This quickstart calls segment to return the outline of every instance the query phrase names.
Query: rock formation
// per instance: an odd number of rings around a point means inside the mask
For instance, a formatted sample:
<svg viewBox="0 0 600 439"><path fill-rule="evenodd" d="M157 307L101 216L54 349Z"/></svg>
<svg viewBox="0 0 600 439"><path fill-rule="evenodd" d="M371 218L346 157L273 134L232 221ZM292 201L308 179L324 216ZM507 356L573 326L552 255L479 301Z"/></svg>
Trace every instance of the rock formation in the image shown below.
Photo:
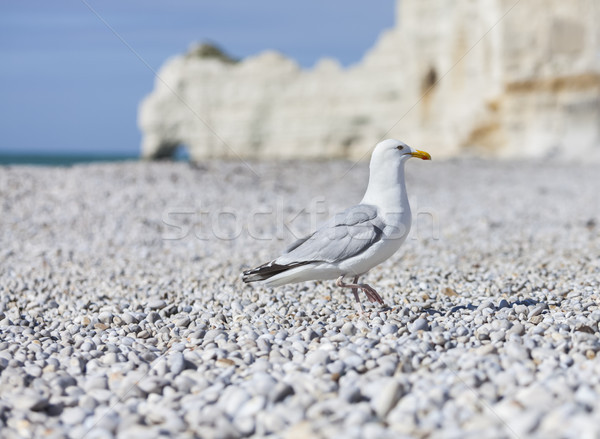
<svg viewBox="0 0 600 439"><path fill-rule="evenodd" d="M566 158L600 158L600 25L600 4L595 0L488 0L477 2L466 0L398 0L397 27L383 32L375 46L355 65L344 69L333 59L323 59L313 69L302 69L292 60L270 50L238 62L208 46L198 46L189 53L169 60L159 73L154 91L140 105L139 124L143 134L142 155L149 158L170 156L178 145L186 145L194 161L208 157L274 157L283 158L334 157L362 158L381 137L397 137L436 156L454 156L466 150L485 156L509 157L559 155Z"/></svg>

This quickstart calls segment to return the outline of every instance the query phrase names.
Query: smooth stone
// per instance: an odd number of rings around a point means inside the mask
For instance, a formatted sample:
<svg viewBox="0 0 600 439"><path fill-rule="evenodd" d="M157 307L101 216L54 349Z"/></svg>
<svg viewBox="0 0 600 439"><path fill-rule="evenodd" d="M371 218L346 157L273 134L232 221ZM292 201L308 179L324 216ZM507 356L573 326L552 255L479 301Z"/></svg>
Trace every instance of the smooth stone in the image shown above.
<svg viewBox="0 0 600 439"><path fill-rule="evenodd" d="M165 300L159 299L154 299L156 300L152 300L147 303L147 307L152 310L156 310L164 308L167 304Z"/></svg>
<svg viewBox="0 0 600 439"><path fill-rule="evenodd" d="M360 401L362 396L359 387L354 384L352 385L347 385L340 388L339 393L340 398L350 403L355 403Z"/></svg>
<svg viewBox="0 0 600 439"><path fill-rule="evenodd" d="M67 407L62 413L60 417L62 421L66 424L71 425L77 425L83 423L89 412L81 407Z"/></svg>
<svg viewBox="0 0 600 439"><path fill-rule="evenodd" d="M140 323L139 322L139 321L135 316L130 313L123 313L121 316L121 318L125 324L129 325L130 324Z"/></svg>
<svg viewBox="0 0 600 439"><path fill-rule="evenodd" d="M456 335L460 337L465 336L466 336L469 334L469 330L465 327L463 326L459 326L456 330Z"/></svg>
<svg viewBox="0 0 600 439"><path fill-rule="evenodd" d="M270 395L272 403L278 403L282 401L289 396L294 394L294 389L289 384L282 382L278 382L273 390Z"/></svg>
<svg viewBox="0 0 600 439"><path fill-rule="evenodd" d="M98 320L103 323L109 324L112 323L113 318L113 314L109 312L100 312L102 313L98 314Z"/></svg>
<svg viewBox="0 0 600 439"><path fill-rule="evenodd" d="M529 354L526 348L522 344L510 341L504 344L504 350L509 357L516 359L520 361L525 361L529 360Z"/></svg>
<svg viewBox="0 0 600 439"><path fill-rule="evenodd" d="M513 308L516 314L527 314L528 310L527 306L522 304L518 304L520 305L515 305Z"/></svg>
<svg viewBox="0 0 600 439"><path fill-rule="evenodd" d="M85 387L84 388L89 391L91 389L108 389L108 384L107 377L105 376L94 376L89 378L88 378L85 383Z"/></svg>
<svg viewBox="0 0 600 439"><path fill-rule="evenodd" d="M384 335L394 334L398 332L398 326L394 324L386 324L382 327L381 332Z"/></svg>
<svg viewBox="0 0 600 439"><path fill-rule="evenodd" d="M351 336L355 334L357 330L353 323L351 322L347 322L345 323L344 323L341 329L342 334L346 335L347 336Z"/></svg>
<svg viewBox="0 0 600 439"><path fill-rule="evenodd" d="M380 419L384 419L390 411L396 404L402 395L403 393L403 387L398 381L393 378L387 378L380 380L377 384L378 388L379 388L375 397L371 399L371 406Z"/></svg>
<svg viewBox="0 0 600 439"><path fill-rule="evenodd" d="M168 356L168 361L169 369L174 376L178 375L184 370L185 366L185 362L184 355L180 352L175 352Z"/></svg>
<svg viewBox="0 0 600 439"><path fill-rule="evenodd" d="M237 416L244 417L252 417L256 416L259 412L263 410L267 402L266 396L259 395L250 398L244 403L237 413Z"/></svg>
<svg viewBox="0 0 600 439"><path fill-rule="evenodd" d="M233 420L233 424L237 431L239 431L243 437L252 435L255 431L256 425L255 419L250 416L236 416Z"/></svg>
<svg viewBox="0 0 600 439"><path fill-rule="evenodd" d="M24 371L29 375L38 378L42 376L42 368L36 365L29 365L24 367Z"/></svg>
<svg viewBox="0 0 600 439"><path fill-rule="evenodd" d="M162 319L159 313L152 311L147 314L146 319L149 323L154 323Z"/></svg>
<svg viewBox="0 0 600 439"><path fill-rule="evenodd" d="M118 426L119 426L120 418L118 413L111 409L107 409L105 410L97 410L94 416L94 424L95 428L103 429L113 433L116 431Z"/></svg>
<svg viewBox="0 0 600 439"><path fill-rule="evenodd" d="M79 403L79 407L91 412L92 411L97 407L99 403L98 402L93 396L89 395L84 395L80 398Z"/></svg>
<svg viewBox="0 0 600 439"><path fill-rule="evenodd" d="M306 354L306 358L305 362L307 366L311 366L319 364L327 364L329 361L329 352L321 349L316 349L318 350L310 351Z"/></svg>
<svg viewBox="0 0 600 439"><path fill-rule="evenodd" d="M525 329L523 325L519 322L515 322L511 328L506 332L512 334L522 335L525 333Z"/></svg>
<svg viewBox="0 0 600 439"><path fill-rule="evenodd" d="M543 303L541 303L534 307L529 314L530 319L531 318L539 315L545 310L548 308L547 304Z"/></svg>
<svg viewBox="0 0 600 439"><path fill-rule="evenodd" d="M12 403L15 409L20 410L28 410L37 411L42 410L47 407L49 403L49 399L43 395L32 392L27 392L12 398Z"/></svg>
<svg viewBox="0 0 600 439"><path fill-rule="evenodd" d="M184 316L177 318L175 321L176 326L181 327L188 327L191 321L189 316Z"/></svg>
<svg viewBox="0 0 600 439"><path fill-rule="evenodd" d="M230 417L234 417L238 411L252 396L244 389L240 387L236 387L230 386L225 389L222 396L218 399L218 404Z"/></svg>
<svg viewBox="0 0 600 439"><path fill-rule="evenodd" d="M414 333L418 331L429 331L430 327L427 320L423 318L418 318L411 324L410 324L409 328L410 332Z"/></svg>
<svg viewBox="0 0 600 439"><path fill-rule="evenodd" d="M163 386L161 382L158 378L146 376L141 379L136 385L144 392L148 394L155 393L160 393Z"/></svg>
<svg viewBox="0 0 600 439"><path fill-rule="evenodd" d="M277 382L273 377L266 373L262 372L256 372L252 378L249 383L250 388L255 394L262 395L267 395L271 393Z"/></svg>
<svg viewBox="0 0 600 439"><path fill-rule="evenodd" d="M491 300L485 300L477 307L477 311L481 311L485 309L491 309L496 308Z"/></svg>
<svg viewBox="0 0 600 439"><path fill-rule="evenodd" d="M80 350L84 352L88 352L94 349L95 349L95 345L91 342L85 342L81 345Z"/></svg>

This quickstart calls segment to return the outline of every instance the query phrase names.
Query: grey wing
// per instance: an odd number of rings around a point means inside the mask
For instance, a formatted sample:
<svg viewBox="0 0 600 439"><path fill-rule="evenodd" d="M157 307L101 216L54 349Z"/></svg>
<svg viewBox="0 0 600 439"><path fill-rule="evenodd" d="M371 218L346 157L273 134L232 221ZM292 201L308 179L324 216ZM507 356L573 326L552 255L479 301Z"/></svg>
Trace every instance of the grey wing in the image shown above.
<svg viewBox="0 0 600 439"><path fill-rule="evenodd" d="M382 219L377 216L377 207L370 205L360 204L336 215L322 227L314 233L293 243L282 256L276 259L277 264L287 264L299 262L319 261L328 262L338 262L360 254L376 242L381 239L385 225Z"/></svg>
<svg viewBox="0 0 600 439"><path fill-rule="evenodd" d="M293 243L285 249L284 254L290 253L292 251L298 247L309 239L314 235L314 233L312 234L299 239Z"/></svg>

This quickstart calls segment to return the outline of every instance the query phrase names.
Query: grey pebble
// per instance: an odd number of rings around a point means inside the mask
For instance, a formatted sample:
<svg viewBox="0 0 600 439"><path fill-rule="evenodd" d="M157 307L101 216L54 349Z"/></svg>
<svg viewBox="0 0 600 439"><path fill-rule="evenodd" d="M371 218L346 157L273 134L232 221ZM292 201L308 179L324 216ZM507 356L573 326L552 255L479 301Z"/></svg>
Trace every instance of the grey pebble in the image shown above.
<svg viewBox="0 0 600 439"><path fill-rule="evenodd" d="M175 352L168 356L168 361L169 369L174 376L179 375L183 371L185 366L185 362L184 355L180 352Z"/></svg>
<svg viewBox="0 0 600 439"><path fill-rule="evenodd" d="M402 387L400 383L393 378L385 378L376 384L378 387L375 397L371 400L371 404L376 414L383 420L389 412L396 404L402 395Z"/></svg>
<svg viewBox="0 0 600 439"><path fill-rule="evenodd" d="M98 320L103 323L109 324L112 323L114 317L112 313L110 312L100 312L102 313L98 314Z"/></svg>
<svg viewBox="0 0 600 439"><path fill-rule="evenodd" d="M398 332L398 326L394 324L387 324L382 327L381 331L383 335L394 334Z"/></svg>
<svg viewBox="0 0 600 439"><path fill-rule="evenodd" d="M36 411L41 410L47 407L49 403L48 398L44 396L33 391L29 391L19 395L15 396L12 400L12 404L16 410L29 410Z"/></svg>
<svg viewBox="0 0 600 439"><path fill-rule="evenodd" d="M86 411L83 407L70 407L63 410L63 411L60 417L63 422L68 425L77 425L81 424L90 412Z"/></svg>
<svg viewBox="0 0 600 439"><path fill-rule="evenodd" d="M227 387L223 394L219 399L219 406L223 408L224 412L228 414L229 416L234 417L240 409L251 397L251 395L247 391L240 387L231 386Z"/></svg>
<svg viewBox="0 0 600 439"><path fill-rule="evenodd" d="M513 308L516 313L519 314L524 314L528 313L528 309L526 305L520 304L519 305L515 305Z"/></svg>
<svg viewBox="0 0 600 439"><path fill-rule="evenodd" d="M275 386L271 394L271 402L276 403L283 401L287 397L294 394L294 389L289 384L282 382L278 382Z"/></svg>
<svg viewBox="0 0 600 439"><path fill-rule="evenodd" d="M523 325L519 322L515 322L512 327L508 330L508 332L513 334L522 335L525 333L525 329Z"/></svg>
<svg viewBox="0 0 600 439"><path fill-rule="evenodd" d="M130 313L125 313L121 315L121 318L125 324L130 324L139 323L139 321L135 316Z"/></svg>
<svg viewBox="0 0 600 439"><path fill-rule="evenodd" d="M24 370L27 374L37 378L41 377L42 373L42 368L36 365L29 365L24 367Z"/></svg>
<svg viewBox="0 0 600 439"><path fill-rule="evenodd" d="M543 304L539 304L533 308L529 314L530 319L532 317L534 317L540 315L546 308L547 310L547 306L544 302Z"/></svg>
<svg viewBox="0 0 600 439"><path fill-rule="evenodd" d="M258 372L253 375L250 381L252 390L259 395L266 395L270 394L273 390L276 384L276 380L268 374L263 372Z"/></svg>
<svg viewBox="0 0 600 439"><path fill-rule="evenodd" d="M155 323L160 320L161 320L161 317L159 313L153 311L148 313L145 320L149 322L150 323Z"/></svg>
<svg viewBox="0 0 600 439"><path fill-rule="evenodd" d="M430 327L427 320L423 318L417 318L410 326L410 331L414 333L421 330L426 331L430 330Z"/></svg>
<svg viewBox="0 0 600 439"><path fill-rule="evenodd" d="M175 320L175 324L180 327L188 327L191 321L189 316L185 316L185 315L180 317Z"/></svg>
<svg viewBox="0 0 600 439"><path fill-rule="evenodd" d="M162 389L163 385L162 381L158 378L149 376L145 376L136 385L143 391L148 394L155 393L160 393Z"/></svg>
<svg viewBox="0 0 600 439"><path fill-rule="evenodd" d="M477 307L477 311L481 311L485 309L493 309L494 307L494 305L492 301L490 300L485 300Z"/></svg>
<svg viewBox="0 0 600 439"><path fill-rule="evenodd" d="M329 363L329 354L327 351L319 349L314 351L308 352L306 356L306 363L309 367L317 364L321 364L323 365Z"/></svg>
<svg viewBox="0 0 600 439"><path fill-rule="evenodd" d="M356 328L352 322L347 322L345 323L344 323L341 329L341 331L344 335L349 336L351 336L355 334L356 332Z"/></svg>
<svg viewBox="0 0 600 439"><path fill-rule="evenodd" d="M166 307L167 304L165 300L159 299L156 299L152 300L147 303L147 307L152 310L158 310Z"/></svg>
<svg viewBox="0 0 600 439"><path fill-rule="evenodd" d="M237 416L244 418L249 417L254 418L259 412L263 410L266 404L267 400L264 396L260 395L249 398L246 400L237 413Z"/></svg>

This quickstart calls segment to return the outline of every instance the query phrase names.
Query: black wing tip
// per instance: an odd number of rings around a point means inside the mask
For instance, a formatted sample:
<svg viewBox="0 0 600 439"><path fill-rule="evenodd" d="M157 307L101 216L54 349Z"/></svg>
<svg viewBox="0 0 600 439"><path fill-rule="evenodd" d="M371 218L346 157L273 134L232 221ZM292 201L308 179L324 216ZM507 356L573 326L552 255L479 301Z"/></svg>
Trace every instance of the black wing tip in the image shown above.
<svg viewBox="0 0 600 439"><path fill-rule="evenodd" d="M259 279L256 279L253 272L256 269L251 269L253 270L247 270L242 273L242 281L245 283L249 283L257 281Z"/></svg>
<svg viewBox="0 0 600 439"><path fill-rule="evenodd" d="M270 269L274 261L269 262L254 268L243 271L242 276L242 282L247 283L255 282L267 279L271 276L267 275L272 271Z"/></svg>
<svg viewBox="0 0 600 439"><path fill-rule="evenodd" d="M242 280L244 283L248 283L266 280L276 275L296 267L310 263L309 261L303 262L297 262L289 264L283 265L274 263L276 261L271 261L255 268L247 270L242 272Z"/></svg>

